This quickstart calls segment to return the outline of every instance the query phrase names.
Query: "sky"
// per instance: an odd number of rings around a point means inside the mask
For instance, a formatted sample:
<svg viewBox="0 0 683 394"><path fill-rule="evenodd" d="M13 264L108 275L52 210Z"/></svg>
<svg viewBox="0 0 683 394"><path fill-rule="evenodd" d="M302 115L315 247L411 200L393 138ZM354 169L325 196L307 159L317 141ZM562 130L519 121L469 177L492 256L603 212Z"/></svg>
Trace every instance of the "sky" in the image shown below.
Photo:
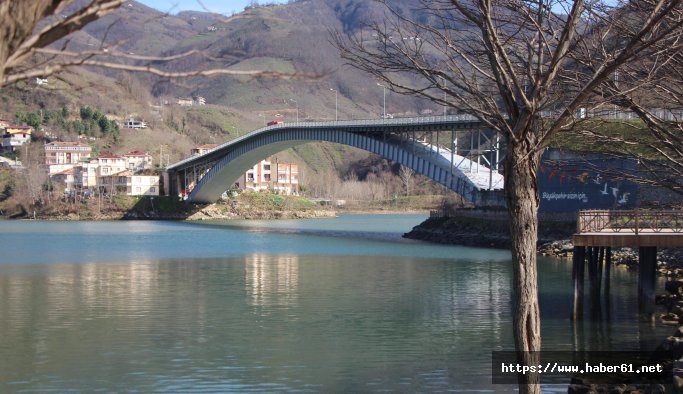
<svg viewBox="0 0 683 394"><path fill-rule="evenodd" d="M235 12L242 12L246 6L252 3L252 0L136 0L155 9L172 14L176 14L181 11L189 10L202 11L209 11L229 15ZM258 3L262 4L273 3L283 3L285 0L259 0Z"/></svg>

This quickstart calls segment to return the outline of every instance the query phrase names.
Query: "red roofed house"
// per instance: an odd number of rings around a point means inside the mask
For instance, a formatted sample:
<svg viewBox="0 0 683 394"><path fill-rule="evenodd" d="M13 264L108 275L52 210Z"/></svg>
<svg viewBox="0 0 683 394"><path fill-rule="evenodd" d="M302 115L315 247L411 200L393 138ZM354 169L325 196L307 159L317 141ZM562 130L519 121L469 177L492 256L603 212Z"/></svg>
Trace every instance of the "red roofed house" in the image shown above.
<svg viewBox="0 0 683 394"><path fill-rule="evenodd" d="M192 149L191 152L191 156L194 156L203 154L208 152L214 149L219 145L217 144L203 144L205 145L198 146Z"/></svg>
<svg viewBox="0 0 683 394"><path fill-rule="evenodd" d="M67 169L63 171L51 174L50 173L50 178L53 182L61 184L65 186L66 191L72 190L74 183L74 168L70 169Z"/></svg>
<svg viewBox="0 0 683 394"><path fill-rule="evenodd" d="M96 158L98 166L98 170L97 173L98 177L109 176L127 170L127 160L122 156L115 155L109 154L104 154L106 155L101 155Z"/></svg>
<svg viewBox="0 0 683 394"><path fill-rule="evenodd" d="M136 150L123 155L127 162L127 169L135 171L140 171L146 169L152 169L152 156L145 152Z"/></svg>

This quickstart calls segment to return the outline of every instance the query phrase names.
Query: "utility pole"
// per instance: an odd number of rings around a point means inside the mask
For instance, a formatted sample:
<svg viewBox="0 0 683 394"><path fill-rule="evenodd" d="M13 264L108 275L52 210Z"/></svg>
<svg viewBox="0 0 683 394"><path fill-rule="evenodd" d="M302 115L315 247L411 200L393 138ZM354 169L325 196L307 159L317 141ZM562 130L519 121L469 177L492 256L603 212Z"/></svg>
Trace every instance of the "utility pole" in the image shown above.
<svg viewBox="0 0 683 394"><path fill-rule="evenodd" d="M296 105L296 122L299 122L299 108L297 100L290 98L290 101L294 102Z"/></svg>
<svg viewBox="0 0 683 394"><path fill-rule="evenodd" d="M377 85L383 88L383 119L386 119L386 86L379 83L377 83Z"/></svg>
<svg viewBox="0 0 683 394"><path fill-rule="evenodd" d="M442 75L443 87L444 99L443 112L443 116L446 116L447 114L446 101L447 101L446 88L446 84L445 79Z"/></svg>
<svg viewBox="0 0 683 394"><path fill-rule="evenodd" d="M336 89L330 88L331 91L334 91L335 95L335 121L338 121L338 92Z"/></svg>

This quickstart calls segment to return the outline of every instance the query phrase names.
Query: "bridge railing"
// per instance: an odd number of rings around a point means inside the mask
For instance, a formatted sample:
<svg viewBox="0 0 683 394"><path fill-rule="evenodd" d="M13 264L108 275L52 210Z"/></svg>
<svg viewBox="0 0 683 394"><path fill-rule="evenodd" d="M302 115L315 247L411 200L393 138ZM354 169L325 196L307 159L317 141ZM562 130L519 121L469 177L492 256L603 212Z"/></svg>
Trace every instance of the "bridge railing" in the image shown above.
<svg viewBox="0 0 683 394"><path fill-rule="evenodd" d="M351 120L331 121L310 121L288 122L263 127L250 132L235 139L224 143L206 153L186 158L167 167L170 169L178 168L193 162L201 161L204 157L209 156L214 152L218 151L227 146L236 144L257 134L279 129L290 128L323 128L348 127L387 126L407 126L411 125L418 126L443 123L443 124L454 123L474 123L478 122L477 118L470 115L449 115L445 116L436 116L380 119Z"/></svg>
<svg viewBox="0 0 683 394"><path fill-rule="evenodd" d="M643 210L588 210L579 212L577 218L577 234L602 232L636 234L643 233L683 233L683 211L677 210L663 210L659 211Z"/></svg>

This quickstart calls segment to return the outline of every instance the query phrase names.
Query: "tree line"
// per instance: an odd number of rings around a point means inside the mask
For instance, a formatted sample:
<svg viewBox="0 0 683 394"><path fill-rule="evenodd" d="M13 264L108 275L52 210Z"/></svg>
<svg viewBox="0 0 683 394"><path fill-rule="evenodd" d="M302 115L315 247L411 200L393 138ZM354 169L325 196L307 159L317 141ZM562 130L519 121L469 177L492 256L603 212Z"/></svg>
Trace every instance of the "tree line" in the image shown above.
<svg viewBox="0 0 683 394"><path fill-rule="evenodd" d="M35 111L28 112L20 111L15 114L15 119L17 122L24 123L38 130L43 126L48 126L90 137L111 137L117 142L120 136L120 128L117 121L108 119L104 113L98 109L93 109L88 106L84 106L79 108L79 118L74 121L67 106L57 110L42 109Z"/></svg>

